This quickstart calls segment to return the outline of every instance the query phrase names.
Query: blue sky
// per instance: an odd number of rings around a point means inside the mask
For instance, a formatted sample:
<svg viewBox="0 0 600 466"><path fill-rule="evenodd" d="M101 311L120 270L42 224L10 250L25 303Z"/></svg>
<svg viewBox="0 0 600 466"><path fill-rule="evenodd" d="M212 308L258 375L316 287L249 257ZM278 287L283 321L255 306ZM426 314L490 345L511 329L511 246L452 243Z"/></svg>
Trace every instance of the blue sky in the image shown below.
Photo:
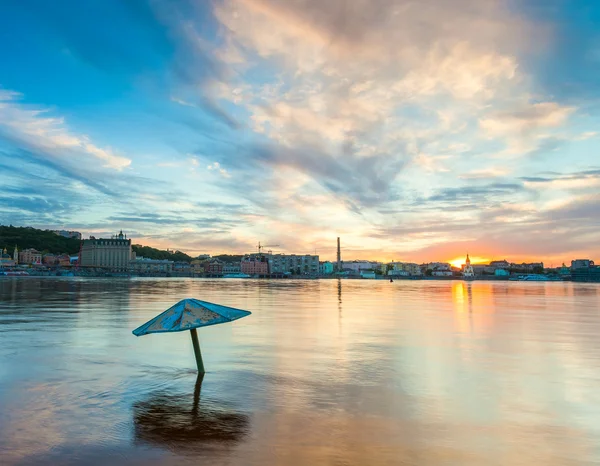
<svg viewBox="0 0 600 466"><path fill-rule="evenodd" d="M9 2L0 20L0 223L50 228L65 227L100 236L123 229L137 242L195 253L252 251L258 242L281 245L277 250L334 257L336 236L343 237L344 257L405 260L449 260L467 252L480 258L542 259L558 264L578 256L598 256L600 213L599 117L600 113L600 3L592 1L406 0L297 0L107 1Z"/></svg>

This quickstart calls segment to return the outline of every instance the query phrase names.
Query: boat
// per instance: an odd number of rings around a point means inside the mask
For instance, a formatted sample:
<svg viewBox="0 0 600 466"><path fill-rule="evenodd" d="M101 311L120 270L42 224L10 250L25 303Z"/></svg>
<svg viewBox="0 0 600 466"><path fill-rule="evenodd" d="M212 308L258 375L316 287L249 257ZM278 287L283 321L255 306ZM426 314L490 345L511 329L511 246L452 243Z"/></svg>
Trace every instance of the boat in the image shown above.
<svg viewBox="0 0 600 466"><path fill-rule="evenodd" d="M0 276L29 276L29 274L27 272L23 271L0 271Z"/></svg>
<svg viewBox="0 0 600 466"><path fill-rule="evenodd" d="M223 278L251 278L251 276L247 274L241 273L229 273L231 274L227 274L223 275Z"/></svg>
<svg viewBox="0 0 600 466"><path fill-rule="evenodd" d="M526 275L520 275L516 277L510 277L510 280L515 281L561 281L560 277L552 277L544 275L538 274L528 274Z"/></svg>

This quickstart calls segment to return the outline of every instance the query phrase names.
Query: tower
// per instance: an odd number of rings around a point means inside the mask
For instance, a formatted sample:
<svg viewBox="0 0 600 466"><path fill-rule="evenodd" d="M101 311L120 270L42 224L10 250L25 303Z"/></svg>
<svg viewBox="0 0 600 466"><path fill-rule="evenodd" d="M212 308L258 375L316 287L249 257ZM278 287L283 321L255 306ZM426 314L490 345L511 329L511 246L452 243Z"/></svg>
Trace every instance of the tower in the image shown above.
<svg viewBox="0 0 600 466"><path fill-rule="evenodd" d="M472 265L471 267L471 263L468 253L466 258L465 265L465 266L463 270L463 275L464 279L471 280L475 277L474 271Z"/></svg>
<svg viewBox="0 0 600 466"><path fill-rule="evenodd" d="M337 272L341 272L342 271L341 262L341 254L340 237L337 237Z"/></svg>
<svg viewBox="0 0 600 466"><path fill-rule="evenodd" d="M18 263L18 249L16 244L15 247L13 255L13 259L16 266Z"/></svg>

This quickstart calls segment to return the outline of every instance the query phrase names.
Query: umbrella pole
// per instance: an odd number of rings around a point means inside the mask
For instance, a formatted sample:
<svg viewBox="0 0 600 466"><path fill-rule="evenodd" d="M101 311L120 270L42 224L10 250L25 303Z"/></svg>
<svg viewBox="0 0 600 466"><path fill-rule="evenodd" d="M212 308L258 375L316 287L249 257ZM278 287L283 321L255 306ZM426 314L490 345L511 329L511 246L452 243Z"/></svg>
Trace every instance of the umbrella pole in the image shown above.
<svg viewBox="0 0 600 466"><path fill-rule="evenodd" d="M197 334L197 330L194 328L190 330L196 361L199 374L204 374L205 372L198 338Z"/></svg>

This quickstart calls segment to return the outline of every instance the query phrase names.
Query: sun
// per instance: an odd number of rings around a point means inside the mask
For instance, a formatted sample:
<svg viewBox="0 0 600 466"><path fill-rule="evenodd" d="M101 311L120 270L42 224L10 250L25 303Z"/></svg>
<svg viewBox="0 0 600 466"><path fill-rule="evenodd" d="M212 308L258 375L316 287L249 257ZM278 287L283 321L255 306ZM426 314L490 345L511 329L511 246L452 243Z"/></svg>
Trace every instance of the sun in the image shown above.
<svg viewBox="0 0 600 466"><path fill-rule="evenodd" d="M459 257L448 261L453 267L460 268L465 264L466 258L466 254L465 256ZM489 263L489 259L481 257L470 256L470 260L472 264L485 264Z"/></svg>
<svg viewBox="0 0 600 466"><path fill-rule="evenodd" d="M465 257L460 257L462 258L457 258L449 261L452 267L461 268L464 263L465 265Z"/></svg>

